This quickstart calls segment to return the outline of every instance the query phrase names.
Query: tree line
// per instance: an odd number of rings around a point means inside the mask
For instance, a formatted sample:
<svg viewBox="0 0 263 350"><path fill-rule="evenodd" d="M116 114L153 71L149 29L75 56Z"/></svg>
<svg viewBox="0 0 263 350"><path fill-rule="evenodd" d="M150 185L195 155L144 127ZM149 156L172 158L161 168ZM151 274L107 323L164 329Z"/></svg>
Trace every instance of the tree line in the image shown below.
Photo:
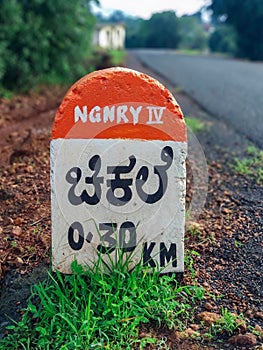
<svg viewBox="0 0 263 350"><path fill-rule="evenodd" d="M86 73L91 68L85 63L92 50L92 35L96 21L95 17L91 11L91 3L99 0L76 0L72 1L58 0L0 0L0 87L12 90L25 90L37 84L44 82L70 82ZM208 48L212 51L229 53L237 57L247 58L253 60L263 60L263 0L212 0L211 5L205 9L212 12L211 24L215 30L209 32L202 22L201 12L189 16L177 17L175 12L169 11L153 14L151 18L146 20L125 15L119 11L114 12L108 19L98 16L99 21L125 22L127 31L126 47L176 48L190 50L204 50Z"/></svg>
<svg viewBox="0 0 263 350"><path fill-rule="evenodd" d="M212 0L211 4L202 10L212 12L210 25L202 23L201 11L191 16L185 16L178 18L174 11L167 11L153 14L149 20L124 15L121 11L117 11L112 14L108 20L113 21L123 21L126 25L127 32L126 47L131 48L137 47L164 48L195 49L203 50L208 48L213 52L220 52L230 54L237 57L247 58L253 60L263 60L263 0Z"/></svg>
<svg viewBox="0 0 263 350"><path fill-rule="evenodd" d="M159 13L154 13L149 20L144 20L144 19L127 15L121 11L116 11L106 18L98 14L98 21L115 23L123 22L126 27L126 48L138 48L142 47L155 48L172 48L204 50L207 46L208 36L206 29L201 20L201 11L191 16L182 16L179 19L174 11L166 11Z"/></svg>

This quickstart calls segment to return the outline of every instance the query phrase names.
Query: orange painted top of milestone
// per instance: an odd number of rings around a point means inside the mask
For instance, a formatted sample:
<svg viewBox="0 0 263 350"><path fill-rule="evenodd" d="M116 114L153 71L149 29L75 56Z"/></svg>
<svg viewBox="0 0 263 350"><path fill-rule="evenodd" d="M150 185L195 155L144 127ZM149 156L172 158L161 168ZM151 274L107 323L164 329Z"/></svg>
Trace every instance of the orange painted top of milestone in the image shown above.
<svg viewBox="0 0 263 350"><path fill-rule="evenodd" d="M52 139L64 138L73 139L88 139L92 138L111 139L119 138L124 139L159 140L172 140L180 142L186 142L186 128L182 112L178 104L175 100L172 95L164 86L154 79L142 73L130 69L117 67L102 70L91 73L85 76L74 84L67 93L62 102L56 114L52 130Z"/></svg>

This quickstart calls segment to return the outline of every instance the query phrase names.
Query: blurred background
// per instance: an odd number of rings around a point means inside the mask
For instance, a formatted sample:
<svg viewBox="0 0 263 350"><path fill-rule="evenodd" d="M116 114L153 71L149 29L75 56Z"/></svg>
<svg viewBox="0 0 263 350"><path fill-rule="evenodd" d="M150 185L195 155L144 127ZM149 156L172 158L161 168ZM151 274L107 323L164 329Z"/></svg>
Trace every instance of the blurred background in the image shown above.
<svg viewBox="0 0 263 350"><path fill-rule="evenodd" d="M73 1L53 0L0 0L0 93L7 96L9 91L26 91L39 84L48 83L69 83L90 71L108 66L125 64L125 49L144 48L175 49L186 54L215 53L252 60L263 60L263 0L195 0L134 1L130 2L124 1L104 0L100 2L93 0L77 0Z"/></svg>

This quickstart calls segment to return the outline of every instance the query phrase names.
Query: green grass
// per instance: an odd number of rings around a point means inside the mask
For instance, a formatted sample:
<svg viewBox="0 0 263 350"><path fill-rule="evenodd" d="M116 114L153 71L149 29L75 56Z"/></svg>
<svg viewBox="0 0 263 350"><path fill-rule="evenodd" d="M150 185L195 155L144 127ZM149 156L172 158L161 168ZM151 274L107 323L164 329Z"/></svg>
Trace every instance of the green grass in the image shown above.
<svg viewBox="0 0 263 350"><path fill-rule="evenodd" d="M0 98L2 97L6 99L11 99L14 95L14 93L6 89L1 86L0 87Z"/></svg>
<svg viewBox="0 0 263 350"><path fill-rule="evenodd" d="M197 223L193 223L189 226L188 231L192 236L196 236L197 238L201 238L202 236L201 225L200 225Z"/></svg>
<svg viewBox="0 0 263 350"><path fill-rule="evenodd" d="M195 49L180 49L176 51L180 54L195 56L204 54L204 51Z"/></svg>
<svg viewBox="0 0 263 350"><path fill-rule="evenodd" d="M129 271L129 265L133 256L129 253L120 253L115 264L109 255L106 263L99 254L98 260L93 267L85 270L76 263L72 264L72 275L64 275L60 273L50 274L48 280L33 287L32 295L21 321L9 327L10 334L0 341L0 348L12 350L25 349L45 350L106 349L112 350L137 348L142 349L149 344L157 344L161 341L152 336L140 336L140 329L143 325L151 327L166 327L173 329L182 330L187 320L191 320L195 304L203 298L204 292L202 288L195 286L179 286L174 276L161 275L156 269L149 271L140 263L135 266L132 271Z"/></svg>
<svg viewBox="0 0 263 350"><path fill-rule="evenodd" d="M125 58L126 56L126 52L122 50L109 50L109 52L111 59L113 65L116 66L120 66L124 65Z"/></svg>
<svg viewBox="0 0 263 350"><path fill-rule="evenodd" d="M197 252L198 251L186 249L185 254L185 264L187 268L187 269L191 275L192 280L194 278L196 273L194 267L194 257L197 257L201 255Z"/></svg>
<svg viewBox="0 0 263 350"><path fill-rule="evenodd" d="M180 86L176 86L176 88L175 86L173 90L174 94L178 94L183 92L183 88Z"/></svg>
<svg viewBox="0 0 263 350"><path fill-rule="evenodd" d="M230 336L231 335L240 328L241 325L245 324L245 320L243 314L239 315L234 314L229 311L228 309L224 308L222 308L221 312L222 316L217 320L215 324L212 325L210 330L212 335L215 335L219 333L224 333L224 332Z"/></svg>
<svg viewBox="0 0 263 350"><path fill-rule="evenodd" d="M189 127L191 131L195 133L206 130L208 126L208 124L199 120L199 119L191 117L185 117L185 121L187 126Z"/></svg>
<svg viewBox="0 0 263 350"><path fill-rule="evenodd" d="M48 280L33 286L32 293L21 320L8 327L8 334L0 340L0 349L17 350L75 350L104 349L115 350L130 349L144 349L151 345L154 349L167 348L164 340L161 336L163 328L182 332L187 328L189 323L193 323L195 310L200 306L199 302L204 299L204 289L194 284L186 286L178 284L174 275L161 275L157 269L150 270L143 266L141 261L131 270L129 269L134 257L133 253L124 253L121 249L116 249L115 259L106 254L106 260L103 254L99 253L98 258L93 267L83 268L74 261L71 267L73 275L64 275L58 272L49 274ZM223 308L221 318L201 334L197 333L196 341L211 340L219 335L224 333L229 336L235 333L244 321L244 317L235 315ZM189 272L194 278L194 256L199 254L194 251L186 251L186 265Z"/></svg>
<svg viewBox="0 0 263 350"><path fill-rule="evenodd" d="M257 183L257 184L262 185L263 183L263 151L260 150L254 146L249 146L246 150L246 155L243 159L235 158L234 159L234 164L232 165L232 169L237 173L239 174L248 176L250 178L255 178Z"/></svg>

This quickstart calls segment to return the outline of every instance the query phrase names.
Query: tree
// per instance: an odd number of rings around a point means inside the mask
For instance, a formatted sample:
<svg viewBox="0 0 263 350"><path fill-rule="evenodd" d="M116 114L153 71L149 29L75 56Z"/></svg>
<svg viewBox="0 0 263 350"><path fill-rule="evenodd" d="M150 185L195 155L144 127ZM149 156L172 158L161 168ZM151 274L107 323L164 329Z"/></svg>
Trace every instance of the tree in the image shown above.
<svg viewBox="0 0 263 350"><path fill-rule="evenodd" d="M174 11L164 11L166 12L157 13L153 14L149 20L143 22L141 28L141 33L143 37L143 43L145 47L158 48L177 48L180 40L178 19Z"/></svg>
<svg viewBox="0 0 263 350"><path fill-rule="evenodd" d="M63 81L69 81L84 73L82 66L84 60L90 47L91 33L95 20L90 12L90 4L91 0L77 0L73 1L55 0L0 0L0 50L5 55L0 58L0 78L3 86L10 89L19 88L25 89L32 85L48 78Z"/></svg>
<svg viewBox="0 0 263 350"><path fill-rule="evenodd" d="M97 21L100 23L116 23L127 22L125 21L131 17L131 16L120 10L116 10L112 12L111 13L110 15L106 15L101 12L98 12L96 15Z"/></svg>
<svg viewBox="0 0 263 350"><path fill-rule="evenodd" d="M143 25L144 20L142 18L136 17L129 17L131 18L126 18L125 22L126 28L126 40L125 44L127 48L135 48L142 47L143 45L143 41L144 39L140 32Z"/></svg>
<svg viewBox="0 0 263 350"><path fill-rule="evenodd" d="M212 52L219 52L226 53L230 54L234 56L237 52L237 35L235 30L230 25L224 24L219 24L216 29L211 35L209 39L209 47Z"/></svg>
<svg viewBox="0 0 263 350"><path fill-rule="evenodd" d="M194 16L183 16L179 19L179 23L180 35L181 39L179 47L182 49L193 49L204 50L207 46L207 35L204 30L202 26L202 23L196 15L192 15Z"/></svg>
<svg viewBox="0 0 263 350"><path fill-rule="evenodd" d="M126 18L126 16L124 12L120 10L117 10L115 11L111 14L109 18L109 22L113 23L117 23L124 22Z"/></svg>
<svg viewBox="0 0 263 350"><path fill-rule="evenodd" d="M235 29L237 34L237 40L238 56L245 57L255 60L263 60L263 0L213 0L210 8L218 21L225 22L232 25Z"/></svg>
<svg viewBox="0 0 263 350"><path fill-rule="evenodd" d="M163 48L177 48L180 40L179 27L179 22L177 17L174 11L164 11L166 12L157 13L153 14L149 20L144 20L140 18L132 17L127 17L125 20L127 31L126 44L128 48L140 47Z"/></svg>

